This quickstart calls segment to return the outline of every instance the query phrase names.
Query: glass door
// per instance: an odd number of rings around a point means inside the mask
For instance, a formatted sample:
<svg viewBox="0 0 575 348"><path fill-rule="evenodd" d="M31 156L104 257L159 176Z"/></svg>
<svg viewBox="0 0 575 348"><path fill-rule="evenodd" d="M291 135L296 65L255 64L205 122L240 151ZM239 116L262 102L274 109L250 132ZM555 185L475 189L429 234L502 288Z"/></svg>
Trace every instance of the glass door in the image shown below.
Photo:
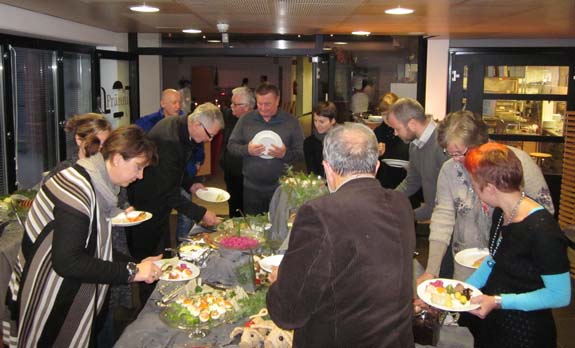
<svg viewBox="0 0 575 348"><path fill-rule="evenodd" d="M6 122L6 110L4 102L5 91L4 84L4 60L0 58L0 194L4 195L9 193L8 175L7 166L7 140L11 137L12 133L7 134L5 120ZM0 57L3 57L4 53L4 50L2 46L0 46Z"/></svg>
<svg viewBox="0 0 575 348"><path fill-rule="evenodd" d="M59 159L58 110L59 106L56 98L57 84L57 51L10 46L10 50L12 69L12 92L13 114L15 137L16 185L17 189L25 189L33 187L40 182L43 173L56 165Z"/></svg>

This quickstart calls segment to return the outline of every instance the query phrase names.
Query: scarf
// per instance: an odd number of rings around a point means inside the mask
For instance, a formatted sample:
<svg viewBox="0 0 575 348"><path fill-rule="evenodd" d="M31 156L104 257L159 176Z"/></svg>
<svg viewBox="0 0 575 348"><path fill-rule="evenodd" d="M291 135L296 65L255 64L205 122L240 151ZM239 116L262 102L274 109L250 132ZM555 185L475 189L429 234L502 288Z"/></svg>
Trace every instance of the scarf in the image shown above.
<svg viewBox="0 0 575 348"><path fill-rule="evenodd" d="M112 183L107 170L105 162L102 155L99 153L86 158L78 160L77 164L83 167L88 173L92 182L92 184L95 190L98 203L102 216L110 218L120 213L122 210L117 207L118 203L118 195L120 191L120 187Z"/></svg>

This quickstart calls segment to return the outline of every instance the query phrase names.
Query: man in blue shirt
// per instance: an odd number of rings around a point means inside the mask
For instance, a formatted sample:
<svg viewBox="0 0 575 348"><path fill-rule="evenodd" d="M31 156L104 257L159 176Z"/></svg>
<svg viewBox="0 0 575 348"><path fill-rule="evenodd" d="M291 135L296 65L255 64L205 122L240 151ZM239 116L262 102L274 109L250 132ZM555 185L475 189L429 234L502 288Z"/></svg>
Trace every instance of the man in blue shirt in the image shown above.
<svg viewBox="0 0 575 348"><path fill-rule="evenodd" d="M142 117L135 121L135 124L142 128L146 133L150 131L156 123L163 119L164 116L172 116L183 115L183 111L181 109L181 99L180 94L177 90L173 89L165 89L162 93L160 104L161 108L156 112Z"/></svg>

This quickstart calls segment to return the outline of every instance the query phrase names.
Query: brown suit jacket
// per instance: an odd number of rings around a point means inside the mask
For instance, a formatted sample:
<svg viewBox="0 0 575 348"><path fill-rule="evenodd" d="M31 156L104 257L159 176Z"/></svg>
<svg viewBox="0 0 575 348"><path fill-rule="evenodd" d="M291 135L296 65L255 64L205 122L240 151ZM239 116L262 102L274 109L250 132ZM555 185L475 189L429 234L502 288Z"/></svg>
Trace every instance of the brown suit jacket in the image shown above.
<svg viewBox="0 0 575 348"><path fill-rule="evenodd" d="M278 326L288 329L295 329L294 347L395 347L400 348L413 347L412 314L413 253L415 245L414 221L412 209L408 200L403 194L382 188L375 178L358 178L344 184L334 193L306 203L298 211L289 242L289 247L279 269L278 280L270 287L267 297L267 304L270 315Z"/></svg>

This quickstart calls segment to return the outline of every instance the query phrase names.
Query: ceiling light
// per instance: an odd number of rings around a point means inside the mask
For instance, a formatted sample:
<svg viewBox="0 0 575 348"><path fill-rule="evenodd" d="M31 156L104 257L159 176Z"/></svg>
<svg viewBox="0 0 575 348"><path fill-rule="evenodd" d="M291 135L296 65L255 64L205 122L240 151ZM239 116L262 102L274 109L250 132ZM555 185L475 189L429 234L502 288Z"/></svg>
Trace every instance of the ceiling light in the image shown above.
<svg viewBox="0 0 575 348"><path fill-rule="evenodd" d="M353 31L352 34L355 35L364 36L368 36L372 33L371 32L365 31Z"/></svg>
<svg viewBox="0 0 575 348"><path fill-rule="evenodd" d="M215 40L207 40L208 43L221 43L221 40L217 40L213 39Z"/></svg>
<svg viewBox="0 0 575 348"><path fill-rule="evenodd" d="M146 5L145 2L141 5L139 5L130 7L130 10L136 12L150 13L159 12L159 8L151 6Z"/></svg>
<svg viewBox="0 0 575 348"><path fill-rule="evenodd" d="M386 10L385 11L386 14L397 15L403 15L410 14L414 12L414 10L407 8L403 8L399 6L396 8L394 8Z"/></svg>
<svg viewBox="0 0 575 348"><path fill-rule="evenodd" d="M323 51L330 51L333 49L330 47L325 47L324 46Z"/></svg>
<svg viewBox="0 0 575 348"><path fill-rule="evenodd" d="M201 33L202 31L198 29L185 29L181 31L185 33L196 34Z"/></svg>
<svg viewBox="0 0 575 348"><path fill-rule="evenodd" d="M333 44L338 45L346 45L349 43L345 42L341 42L340 41L336 42L333 42Z"/></svg>

